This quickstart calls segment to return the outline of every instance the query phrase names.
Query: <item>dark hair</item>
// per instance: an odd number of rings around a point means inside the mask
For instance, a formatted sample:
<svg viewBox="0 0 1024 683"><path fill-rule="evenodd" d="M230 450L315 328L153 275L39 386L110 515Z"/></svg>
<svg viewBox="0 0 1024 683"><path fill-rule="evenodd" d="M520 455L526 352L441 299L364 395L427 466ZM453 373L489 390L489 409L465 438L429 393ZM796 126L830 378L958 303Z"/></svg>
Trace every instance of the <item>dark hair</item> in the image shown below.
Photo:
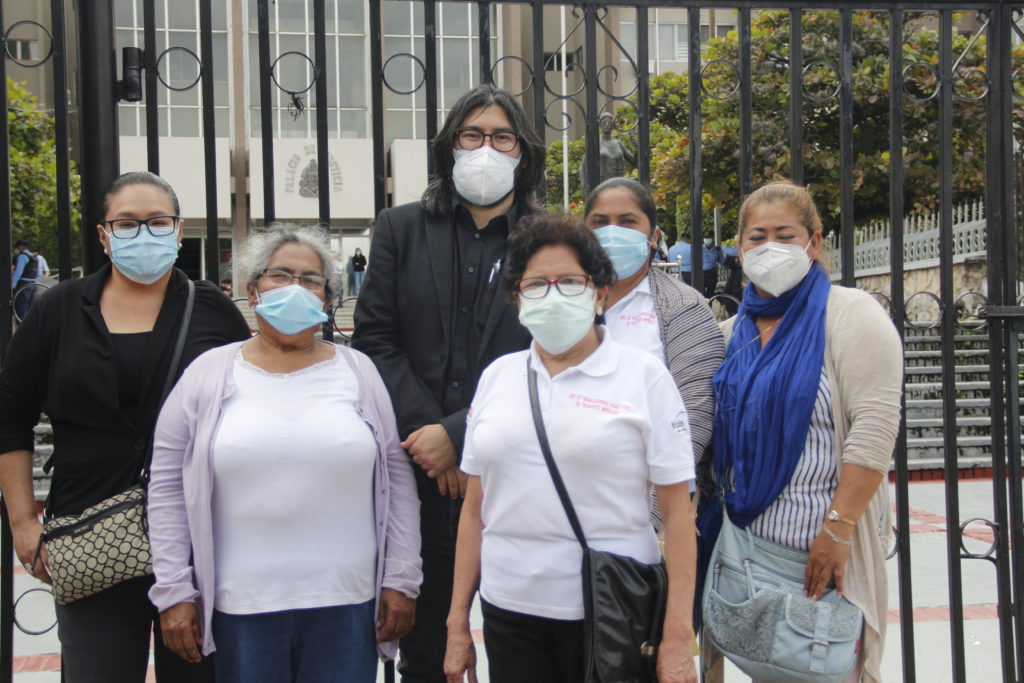
<svg viewBox="0 0 1024 683"><path fill-rule="evenodd" d="M657 215L657 208L653 197L649 189L641 183L631 178L621 177L613 177L604 181L597 186L588 194L585 204L584 217L589 216L593 209L593 205L603 192L617 188L624 188L630 192L643 213L648 217L653 235L658 226Z"/></svg>
<svg viewBox="0 0 1024 683"><path fill-rule="evenodd" d="M509 236L503 282L510 297L514 299L516 292L516 282L522 278L528 263L535 253L544 247L563 245L574 251L582 268L596 288L610 286L615 280L615 274L610 260L593 233L572 216L538 212L522 218Z"/></svg>
<svg viewBox="0 0 1024 683"><path fill-rule="evenodd" d="M482 85L465 93L452 107L441 129L432 143L433 173L423 194L421 204L426 212L432 215L448 214L455 192L452 177L454 162L453 151L456 145L459 129L464 119L475 109L496 105L502 108L508 117L514 131L519 136L520 161L516 169L514 190L516 201L531 207L536 207L535 193L544 176L545 168L546 147L529 122L522 107L510 92L491 85Z"/></svg>
<svg viewBox="0 0 1024 683"><path fill-rule="evenodd" d="M142 184L154 186L164 191L172 201L175 215L180 215L180 205L176 194L171 186L162 178L148 171L134 171L122 174L113 180L104 194L102 209L104 219L108 211L110 199L128 186Z"/></svg>
<svg viewBox="0 0 1024 683"><path fill-rule="evenodd" d="M23 246L27 248L30 247L30 243L26 240L24 239L20 239L15 242L14 246L15 248Z"/></svg>

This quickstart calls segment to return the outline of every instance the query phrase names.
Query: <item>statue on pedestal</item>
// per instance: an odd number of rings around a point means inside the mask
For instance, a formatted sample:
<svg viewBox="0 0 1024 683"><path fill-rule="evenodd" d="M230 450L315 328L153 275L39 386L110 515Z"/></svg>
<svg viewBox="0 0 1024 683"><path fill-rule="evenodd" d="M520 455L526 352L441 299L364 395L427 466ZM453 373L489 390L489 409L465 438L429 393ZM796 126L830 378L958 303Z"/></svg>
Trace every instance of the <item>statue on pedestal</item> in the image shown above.
<svg viewBox="0 0 1024 683"><path fill-rule="evenodd" d="M628 170L627 163L631 166L636 166L636 154L624 144L610 135L614 125L614 115L609 112L602 112L598 119L600 131L599 164L599 176L596 185L609 178L624 176ZM580 165L580 184L585 198L591 188L587 180L586 167L586 154L583 154Z"/></svg>

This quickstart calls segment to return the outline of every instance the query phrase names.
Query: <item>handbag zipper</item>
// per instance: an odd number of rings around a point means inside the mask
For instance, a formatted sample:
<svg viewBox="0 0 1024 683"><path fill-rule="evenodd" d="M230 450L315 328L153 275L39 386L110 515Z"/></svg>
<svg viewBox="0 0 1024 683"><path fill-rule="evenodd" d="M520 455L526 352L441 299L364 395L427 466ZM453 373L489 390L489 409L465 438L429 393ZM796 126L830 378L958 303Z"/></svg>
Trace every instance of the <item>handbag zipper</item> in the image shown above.
<svg viewBox="0 0 1024 683"><path fill-rule="evenodd" d="M96 521L112 515L122 510L138 505L142 502L138 500L126 500L110 508L105 509L92 514L67 526L53 530L44 534L44 540L50 540L67 535L73 535L86 532L81 527L86 526Z"/></svg>

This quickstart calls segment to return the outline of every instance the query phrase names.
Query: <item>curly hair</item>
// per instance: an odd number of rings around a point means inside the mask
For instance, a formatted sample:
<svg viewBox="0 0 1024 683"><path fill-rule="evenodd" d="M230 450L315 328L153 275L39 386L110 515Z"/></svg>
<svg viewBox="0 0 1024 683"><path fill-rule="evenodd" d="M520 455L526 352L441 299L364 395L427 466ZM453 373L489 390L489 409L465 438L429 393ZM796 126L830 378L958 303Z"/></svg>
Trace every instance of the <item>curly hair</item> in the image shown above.
<svg viewBox="0 0 1024 683"><path fill-rule="evenodd" d="M503 276L503 284L510 297L514 299L517 292L516 284L522 277L531 258L543 247L565 245L575 253L582 269L590 278L593 285L599 289L615 282L615 274L610 260L593 233L572 216L538 212L522 218L509 236L506 260Z"/></svg>
<svg viewBox="0 0 1024 683"><path fill-rule="evenodd" d="M326 299L332 302L335 292L340 291L341 277L330 251L329 232L317 226L302 226L285 223L274 223L266 228L250 235L243 246L235 251L233 261L247 284L256 285L263 271L279 248L288 243L304 245L310 247L321 261L323 274L328 280L325 290Z"/></svg>

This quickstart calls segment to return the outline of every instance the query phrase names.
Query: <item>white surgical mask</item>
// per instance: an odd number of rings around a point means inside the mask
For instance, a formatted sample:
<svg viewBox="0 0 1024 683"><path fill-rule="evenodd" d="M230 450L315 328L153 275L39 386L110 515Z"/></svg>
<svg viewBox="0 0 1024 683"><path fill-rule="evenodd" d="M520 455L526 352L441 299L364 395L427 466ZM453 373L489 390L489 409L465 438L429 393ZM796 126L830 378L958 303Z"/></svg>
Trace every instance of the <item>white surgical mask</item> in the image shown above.
<svg viewBox="0 0 1024 683"><path fill-rule="evenodd" d="M473 150L454 150L455 163L452 176L455 187L460 196L476 206L486 207L495 204L503 199L513 190L515 182L515 170L519 163L519 158L495 150L487 145Z"/></svg>
<svg viewBox="0 0 1024 683"><path fill-rule="evenodd" d="M581 341L594 324L595 314L596 290L588 287L587 291L575 296L565 296L554 287L550 287L547 295L539 299L520 298L519 320L530 332L537 343L548 353L556 355L566 352Z"/></svg>
<svg viewBox="0 0 1024 683"><path fill-rule="evenodd" d="M743 252L743 271L753 284L773 296L778 296L788 291L799 284L810 270L811 261L807 253L810 243L802 249L799 245L774 242L767 242Z"/></svg>

